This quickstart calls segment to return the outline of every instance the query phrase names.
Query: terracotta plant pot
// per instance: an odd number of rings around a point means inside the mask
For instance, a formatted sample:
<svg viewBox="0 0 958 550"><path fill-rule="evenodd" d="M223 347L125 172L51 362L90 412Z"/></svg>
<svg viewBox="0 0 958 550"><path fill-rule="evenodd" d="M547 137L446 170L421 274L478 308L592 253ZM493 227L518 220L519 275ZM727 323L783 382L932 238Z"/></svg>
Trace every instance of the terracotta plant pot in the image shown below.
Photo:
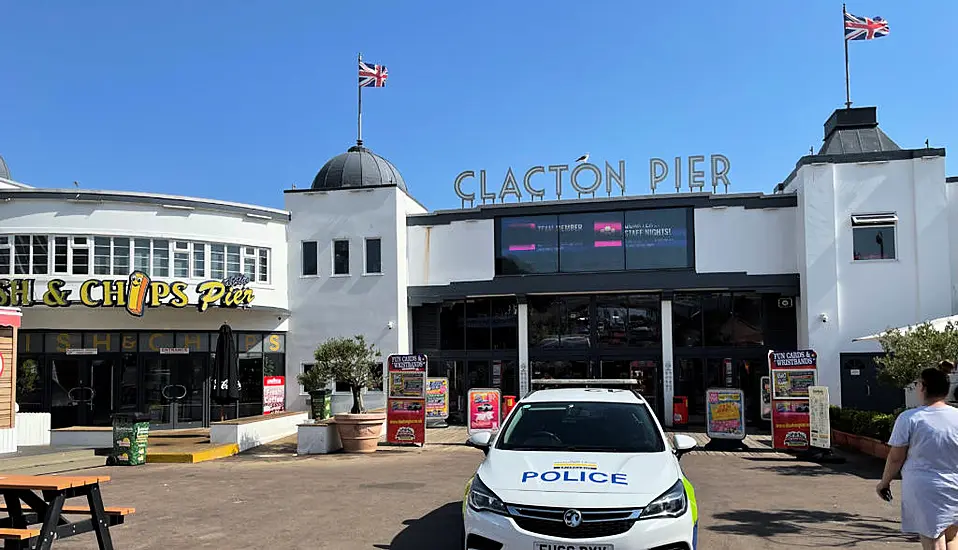
<svg viewBox="0 0 958 550"><path fill-rule="evenodd" d="M340 436L344 452L351 453L371 453L376 451L382 431L383 423L386 417L385 413L375 412L363 414L338 414L334 416L334 421Z"/></svg>
<svg viewBox="0 0 958 550"><path fill-rule="evenodd" d="M832 430L832 442L834 446L844 446L848 444L848 435L844 432L836 430Z"/></svg>

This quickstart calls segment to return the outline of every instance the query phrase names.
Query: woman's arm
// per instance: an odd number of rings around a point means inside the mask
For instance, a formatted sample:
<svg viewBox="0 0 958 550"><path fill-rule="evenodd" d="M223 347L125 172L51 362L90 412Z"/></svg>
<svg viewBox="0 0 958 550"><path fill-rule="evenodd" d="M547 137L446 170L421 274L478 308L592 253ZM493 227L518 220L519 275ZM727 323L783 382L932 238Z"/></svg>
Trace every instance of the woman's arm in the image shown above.
<svg viewBox="0 0 958 550"><path fill-rule="evenodd" d="M908 446L899 446L897 447L891 447L887 457L882 477L876 490L880 492L890 486L891 482L899 473L907 457Z"/></svg>

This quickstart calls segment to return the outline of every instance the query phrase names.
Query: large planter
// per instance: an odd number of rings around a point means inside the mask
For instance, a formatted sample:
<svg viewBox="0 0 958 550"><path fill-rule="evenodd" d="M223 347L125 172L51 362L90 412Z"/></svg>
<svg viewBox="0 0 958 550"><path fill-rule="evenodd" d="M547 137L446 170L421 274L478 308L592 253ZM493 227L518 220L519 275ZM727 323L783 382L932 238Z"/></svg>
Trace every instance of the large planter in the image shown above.
<svg viewBox="0 0 958 550"><path fill-rule="evenodd" d="M834 445L853 449L861 453L885 460L891 448L885 443L879 440L864 436L847 433L836 430L832 430L832 439Z"/></svg>
<svg viewBox="0 0 958 550"><path fill-rule="evenodd" d="M386 416L383 411L363 414L336 414L334 419L345 453L367 453L376 452Z"/></svg>

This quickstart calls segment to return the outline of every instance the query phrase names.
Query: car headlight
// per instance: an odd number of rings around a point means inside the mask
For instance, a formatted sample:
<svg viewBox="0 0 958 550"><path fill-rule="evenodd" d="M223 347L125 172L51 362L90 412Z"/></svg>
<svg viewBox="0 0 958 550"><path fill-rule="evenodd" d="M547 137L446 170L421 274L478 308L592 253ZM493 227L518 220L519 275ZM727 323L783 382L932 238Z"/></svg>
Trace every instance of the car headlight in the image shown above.
<svg viewBox="0 0 958 550"><path fill-rule="evenodd" d="M686 511L688 507L688 501L684 485L680 478L669 490L654 500L647 506L642 511L639 519L662 518L674 518L682 516Z"/></svg>
<svg viewBox="0 0 958 550"><path fill-rule="evenodd" d="M476 475L472 483L468 497L469 506L476 511L488 511L499 514L507 515L508 513L504 504L489 488L485 486L477 475Z"/></svg>

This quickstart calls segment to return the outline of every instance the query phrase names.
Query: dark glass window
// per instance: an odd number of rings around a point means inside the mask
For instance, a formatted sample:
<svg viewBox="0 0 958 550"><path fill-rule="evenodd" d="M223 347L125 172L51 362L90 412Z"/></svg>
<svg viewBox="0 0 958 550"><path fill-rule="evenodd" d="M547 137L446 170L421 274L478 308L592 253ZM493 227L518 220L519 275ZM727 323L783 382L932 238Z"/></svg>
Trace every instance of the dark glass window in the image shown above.
<svg viewBox="0 0 958 550"><path fill-rule="evenodd" d="M585 361L531 361L530 368L530 379L584 379L589 378L589 363Z"/></svg>
<svg viewBox="0 0 958 550"><path fill-rule="evenodd" d="M564 313L565 321L561 338L561 348L587 348L591 346L590 333L590 297L564 297Z"/></svg>
<svg viewBox="0 0 958 550"><path fill-rule="evenodd" d="M509 350L518 349L518 304L514 298L495 298L491 300L492 313L491 311L491 329L492 349L507 349Z"/></svg>
<svg viewBox="0 0 958 550"><path fill-rule="evenodd" d="M629 310L628 327L628 345L635 347L661 347L661 298L657 295L633 295L628 298Z"/></svg>
<svg viewBox="0 0 958 550"><path fill-rule="evenodd" d="M722 346L731 344L734 327L734 319L732 315L732 296L728 293L716 293L703 295L703 314L704 320L705 346Z"/></svg>
<svg viewBox="0 0 958 550"><path fill-rule="evenodd" d="M377 238L365 239L365 273L370 274L377 274L382 273L381 246L381 239Z"/></svg>
<svg viewBox="0 0 958 550"><path fill-rule="evenodd" d="M615 295L601 295L596 297L597 303L596 314L597 334L599 343L605 347L620 347L628 345L629 325L629 296Z"/></svg>
<svg viewBox="0 0 958 550"><path fill-rule="evenodd" d="M491 345L490 301L485 299L479 300L468 300L466 303L466 349L473 350L489 350Z"/></svg>
<svg viewBox="0 0 958 550"><path fill-rule="evenodd" d="M42 371L40 362L36 358L30 357L18 357L17 376L16 401L19 405L21 412L43 412L43 385L45 376Z"/></svg>
<svg viewBox="0 0 958 550"><path fill-rule="evenodd" d="M500 380L499 384L494 386L499 388L504 396L509 395L518 397L518 374L515 361L493 361L493 374L495 377L496 363L500 363Z"/></svg>
<svg viewBox="0 0 958 550"><path fill-rule="evenodd" d="M521 274L554 273L558 271L558 245L557 216L531 216L519 218L499 218L499 238L500 248L497 260L499 274L508 275Z"/></svg>
<svg viewBox="0 0 958 550"><path fill-rule="evenodd" d="M895 238L895 225L886 226L871 226L853 227L853 248L854 260L896 259Z"/></svg>
<svg viewBox="0 0 958 550"><path fill-rule="evenodd" d="M673 311L673 344L677 347L694 347L702 345L702 300L700 295L694 294L675 294L672 305Z"/></svg>
<svg viewBox="0 0 958 550"><path fill-rule="evenodd" d="M559 216L559 267L561 272L587 272L624 270L625 258L623 243L623 212L607 212L605 213L567 214Z"/></svg>
<svg viewBox="0 0 958 550"><path fill-rule="evenodd" d="M318 256L317 243L314 241L302 241L302 275L307 276L311 276L318 275Z"/></svg>
<svg viewBox="0 0 958 550"><path fill-rule="evenodd" d="M266 353L264 356L264 377L269 376L285 376L285 363L286 355L281 353Z"/></svg>
<svg viewBox="0 0 958 550"><path fill-rule="evenodd" d="M530 348L541 348L545 349L558 348L560 344L560 338L563 328L562 315L563 303L561 298L555 297L544 297L536 296L529 299L528 311L529 319L528 324Z"/></svg>
<svg viewBox="0 0 958 550"><path fill-rule="evenodd" d="M678 268L689 268L689 232L688 211L684 209L656 209L656 210L625 211L626 269L635 270Z"/></svg>
<svg viewBox="0 0 958 550"><path fill-rule="evenodd" d="M338 275L345 275L349 274L349 240L337 240L333 242L333 274Z"/></svg>
<svg viewBox="0 0 958 550"><path fill-rule="evenodd" d="M14 251L15 255L14 268L14 273L19 275L24 274L30 274L30 268L31 240L29 235L17 235L14 239Z"/></svg>
<svg viewBox="0 0 958 550"><path fill-rule="evenodd" d="M762 296L758 294L733 294L733 303L734 326L732 334L732 344L742 346L759 346L764 345L763 320L763 303Z"/></svg>
<svg viewBox="0 0 958 550"><path fill-rule="evenodd" d="M440 314L440 345L443 350L461 350L465 349L464 329L465 325L465 304L462 302L448 302L443 304Z"/></svg>

